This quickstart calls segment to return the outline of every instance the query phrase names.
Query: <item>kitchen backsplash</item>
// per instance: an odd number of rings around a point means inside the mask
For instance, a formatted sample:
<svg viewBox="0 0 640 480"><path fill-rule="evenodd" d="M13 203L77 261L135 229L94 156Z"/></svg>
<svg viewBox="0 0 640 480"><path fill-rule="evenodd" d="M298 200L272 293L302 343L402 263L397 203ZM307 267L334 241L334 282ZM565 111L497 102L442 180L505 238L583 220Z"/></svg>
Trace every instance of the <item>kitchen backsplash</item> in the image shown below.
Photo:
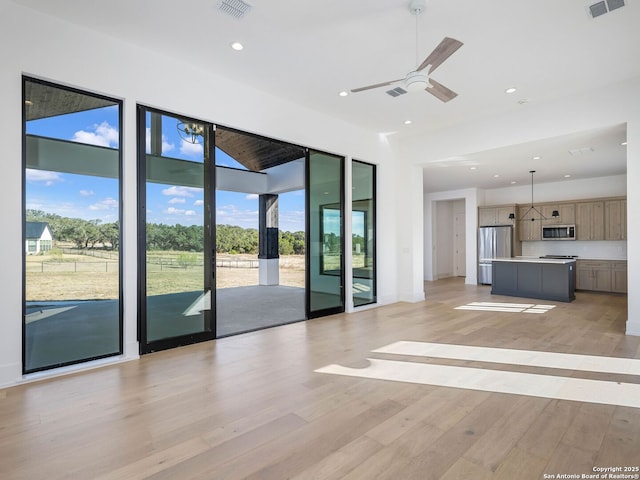
<svg viewBox="0 0 640 480"><path fill-rule="evenodd" d="M532 241L522 242L522 256L563 255L576 255L580 258L587 259L627 260L627 241L575 241Z"/></svg>

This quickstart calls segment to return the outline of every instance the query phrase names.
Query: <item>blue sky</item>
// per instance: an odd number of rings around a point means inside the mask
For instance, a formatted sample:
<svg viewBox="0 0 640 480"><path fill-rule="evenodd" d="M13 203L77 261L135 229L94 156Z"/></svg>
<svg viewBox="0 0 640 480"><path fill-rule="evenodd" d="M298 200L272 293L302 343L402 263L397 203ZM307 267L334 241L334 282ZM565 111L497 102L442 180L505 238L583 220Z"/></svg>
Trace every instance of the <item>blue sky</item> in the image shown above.
<svg viewBox="0 0 640 480"><path fill-rule="evenodd" d="M117 180L86 175L77 175L40 170L27 169L26 209L37 209L67 217L91 220L98 219L105 223L116 221L118 217L118 189ZM42 136L114 148L118 147L118 107L108 107L94 110L32 121L27 124L27 133ZM203 212L203 190L198 188L161 184L150 184L147 189L147 201L148 221L155 223L191 225L201 225ZM237 225L247 228L258 228L258 196L253 194L216 191L216 213L217 223ZM201 163L203 159L202 145L185 142L178 134L175 119L164 117L162 139L163 155L171 157ZM279 225L281 230L295 231L304 230L304 191L297 191L279 195ZM219 149L216 153L216 164L235 168L242 167Z"/></svg>

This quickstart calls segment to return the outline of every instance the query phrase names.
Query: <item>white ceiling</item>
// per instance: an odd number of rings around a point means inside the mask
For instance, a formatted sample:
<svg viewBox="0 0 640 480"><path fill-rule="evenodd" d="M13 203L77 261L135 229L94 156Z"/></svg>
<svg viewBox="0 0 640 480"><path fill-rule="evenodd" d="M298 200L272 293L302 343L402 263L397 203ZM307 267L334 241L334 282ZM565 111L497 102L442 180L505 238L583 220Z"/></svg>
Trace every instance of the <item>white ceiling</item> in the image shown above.
<svg viewBox="0 0 640 480"><path fill-rule="evenodd" d="M592 20L586 8L596 0L428 0L425 12L418 17L418 62L422 61L446 35L460 40L465 44L433 73L433 78L459 94L454 100L444 104L425 91L392 98L381 88L341 97L339 91L400 78L416 67L416 18L408 12L409 0L250 0L253 9L240 21L217 10L217 0L152 0L93 2L82 0L12 0L17 3L200 66L218 74L377 132L395 132L408 136L441 127L522 108L518 101L543 102L606 86L640 76L640 6L637 0L626 0L627 6ZM478 154L428 165L425 170L425 191L474 187L495 188L528 181L528 170L546 164L550 181L570 172L576 178L619 174L626 172L626 155L618 143L625 138L624 125L605 130ZM543 157L538 164L516 171L510 170L515 155ZM594 152L570 157L567 150L593 146ZM246 48L238 53L229 47L232 42L241 41ZM503 91L514 85L518 92L508 95ZM472 162L483 167L470 172ZM500 179L493 179L493 173L501 173Z"/></svg>

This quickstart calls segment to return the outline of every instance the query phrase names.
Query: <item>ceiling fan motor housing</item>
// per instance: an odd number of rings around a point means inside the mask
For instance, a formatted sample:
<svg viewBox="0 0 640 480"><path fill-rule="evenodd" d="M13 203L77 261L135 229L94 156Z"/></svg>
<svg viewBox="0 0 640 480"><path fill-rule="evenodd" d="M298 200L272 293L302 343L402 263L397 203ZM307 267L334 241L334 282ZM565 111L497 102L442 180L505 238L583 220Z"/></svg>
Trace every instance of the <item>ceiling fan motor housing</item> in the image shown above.
<svg viewBox="0 0 640 480"><path fill-rule="evenodd" d="M415 71L411 71L405 78L406 90L410 92L420 91L425 89L429 85L428 80L428 76L424 73Z"/></svg>

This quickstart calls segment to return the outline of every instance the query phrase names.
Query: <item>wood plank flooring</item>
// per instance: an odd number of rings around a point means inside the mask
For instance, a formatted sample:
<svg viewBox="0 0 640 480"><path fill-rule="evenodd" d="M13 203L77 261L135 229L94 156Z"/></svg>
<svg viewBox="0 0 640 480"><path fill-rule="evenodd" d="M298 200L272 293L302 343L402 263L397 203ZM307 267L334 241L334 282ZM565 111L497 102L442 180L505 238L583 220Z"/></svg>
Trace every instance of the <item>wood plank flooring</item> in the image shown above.
<svg viewBox="0 0 640 480"><path fill-rule="evenodd" d="M640 466L640 408L324 374L313 371L332 363L362 369L366 358L392 359L388 354L371 352L399 340L640 359L640 337L625 336L626 296L579 292L571 304L558 303L545 314L459 310L453 308L475 301L522 302L527 300L490 295L490 287L464 285L461 278L426 283L427 301L413 304L400 303L348 315L337 315L144 356L140 360L0 390L0 479L230 479L396 479L541 479L546 475L593 473L593 467ZM640 376L455 359L395 355L396 360L640 384Z"/></svg>

